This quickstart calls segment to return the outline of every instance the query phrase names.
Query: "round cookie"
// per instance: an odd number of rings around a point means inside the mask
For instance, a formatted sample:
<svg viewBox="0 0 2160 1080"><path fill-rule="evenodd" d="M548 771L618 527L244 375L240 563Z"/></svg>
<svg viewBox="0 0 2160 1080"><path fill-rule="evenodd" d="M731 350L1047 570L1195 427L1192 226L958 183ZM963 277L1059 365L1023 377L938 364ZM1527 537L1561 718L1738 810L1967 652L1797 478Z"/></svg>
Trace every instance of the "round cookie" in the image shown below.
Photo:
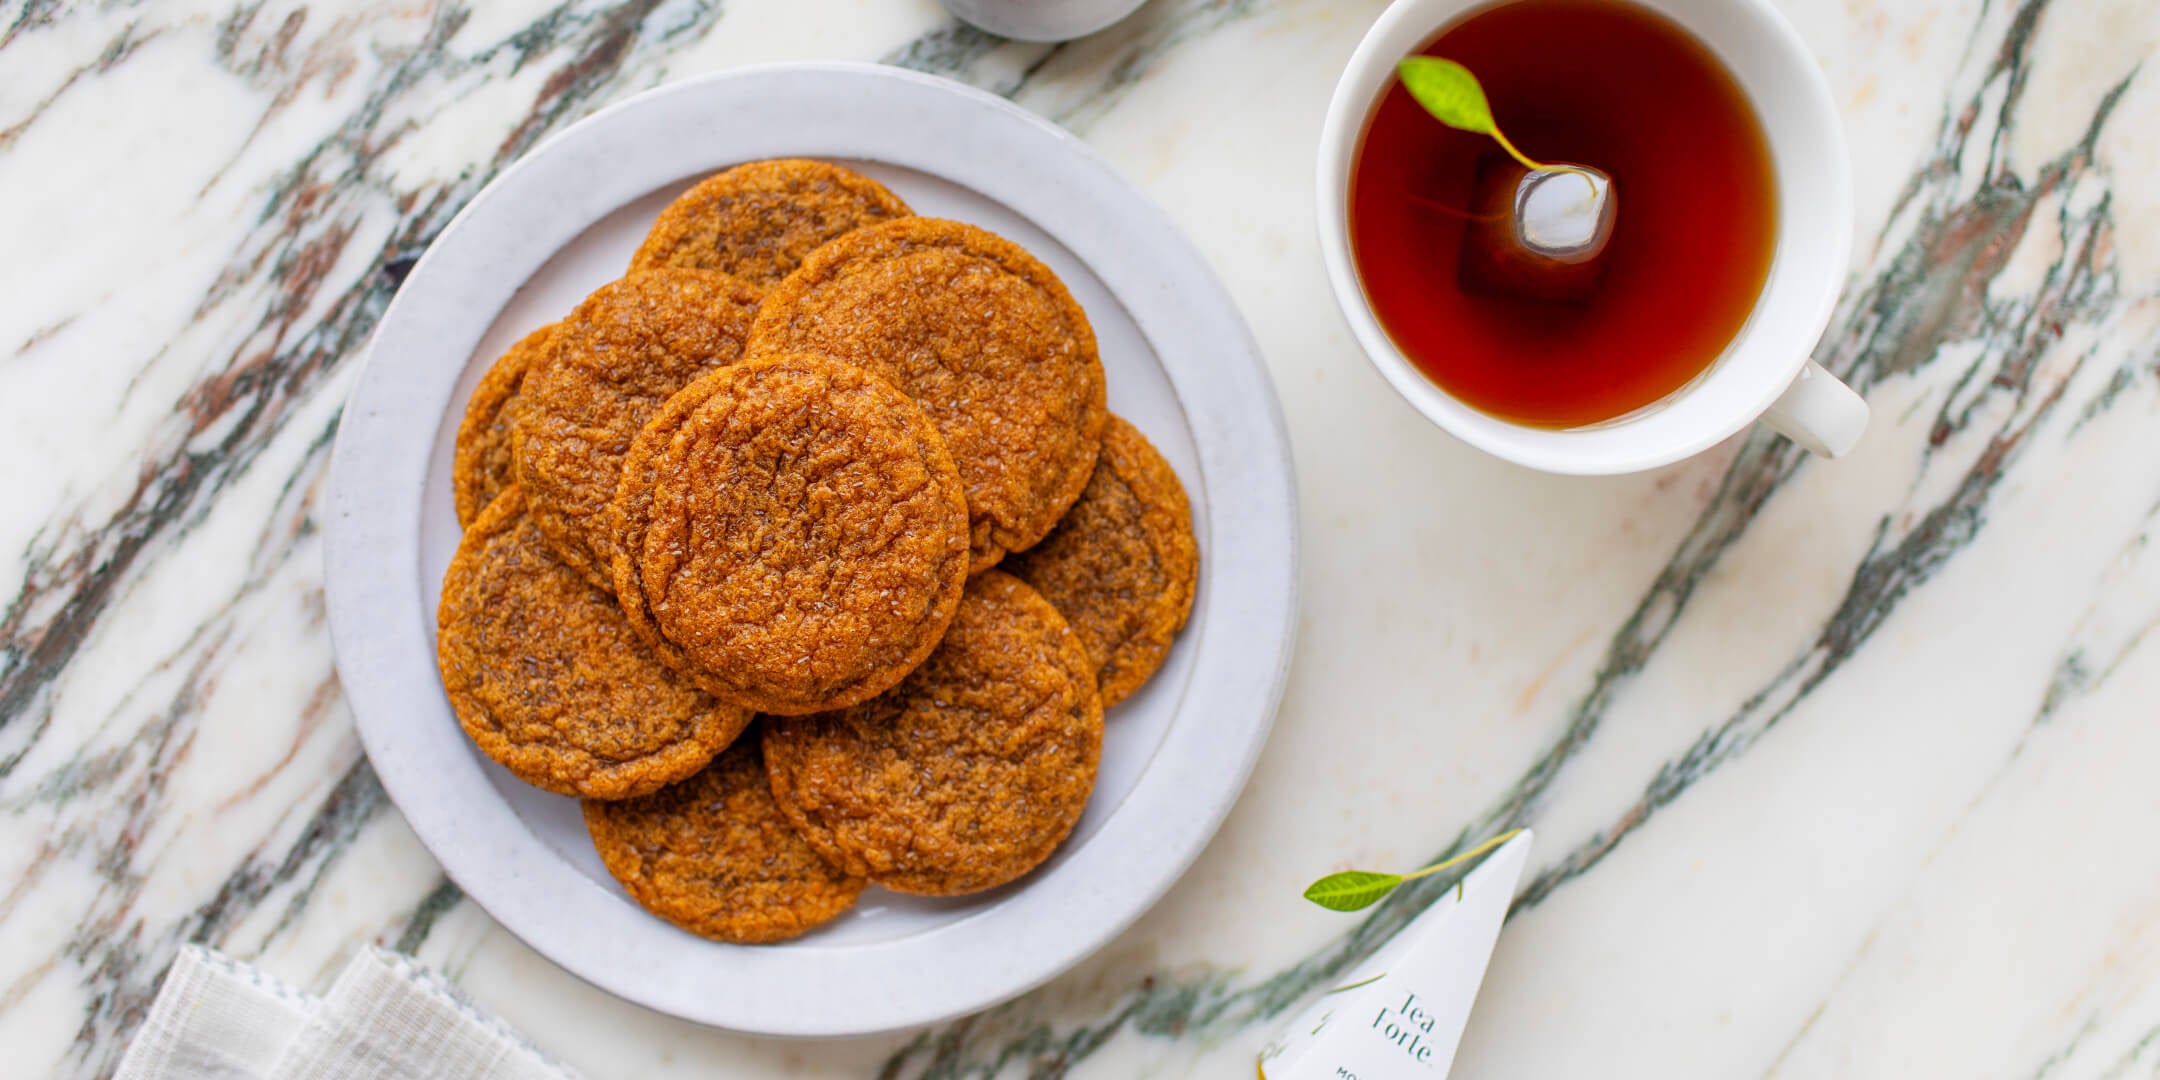
<svg viewBox="0 0 2160 1080"><path fill-rule="evenodd" d="M457 518L461 527L468 527L497 495L513 482L512 427L519 408L519 389L530 369L546 355L558 325L551 324L534 331L518 341L492 364L472 393L456 437L452 478Z"/></svg>
<svg viewBox="0 0 2160 1080"><path fill-rule="evenodd" d="M607 514L619 482L622 462L638 432L667 399L699 375L737 360L758 299L755 290L728 275L710 271L660 270L631 274L594 291L562 323L548 360L529 375L520 393L521 405L514 427L516 477L527 498L535 520L556 556L601 589L612 589L612 533Z"/></svg>
<svg viewBox="0 0 2160 1080"><path fill-rule="evenodd" d="M879 183L851 170L819 160L779 159L743 164L706 178L673 201L661 213L630 263L632 271L665 267L717 270L733 274L758 290L768 290L794 270L806 255L830 240L857 228L912 214L906 204Z"/></svg>
<svg viewBox="0 0 2160 1080"><path fill-rule="evenodd" d="M834 869L801 839L774 802L762 759L758 737L745 736L694 776L637 799L608 802L585 800L582 813L592 840L609 872L643 908L701 937L741 944L767 943L793 938L840 915L853 905L867 883Z"/></svg>
<svg viewBox="0 0 2160 1080"><path fill-rule="evenodd" d="M1102 450L1087 487L1057 527L1042 543L1009 559L1005 567L1044 595L1067 618L1098 671L1098 686L1105 709L1116 704L1142 685L1163 663L1174 635L1186 624L1194 600L1199 558L1187 496L1174 471L1138 429L1113 414L1104 430Z"/></svg>
<svg viewBox="0 0 2160 1080"><path fill-rule="evenodd" d="M1104 377L1092 331L1080 307L1049 268L1011 242L974 226L929 218L904 218L857 230L819 249L769 295L752 329L750 355L805 350L856 363L888 379L922 404L942 434L967 486L973 571L992 567L1006 552L1027 549L1046 535L1088 482L1106 413Z"/></svg>
<svg viewBox="0 0 2160 1080"><path fill-rule="evenodd" d="M765 723L764 746L774 797L806 841L832 864L897 892L955 896L992 888L1022 876L1047 858L1077 822L1095 783L1103 728L1093 669L1077 639L1053 605L1015 577L995 570L973 578L946 639L925 664L889 693L847 710Z"/></svg>
<svg viewBox="0 0 2160 1080"><path fill-rule="evenodd" d="M713 699L654 660L639 644L611 600L551 557L525 508L521 490L513 485L493 502L465 534L445 578L438 614L438 663L444 687L464 730L483 752L526 782L554 793L598 799L620 799L646 794L698 771L747 727L751 714Z"/></svg>
<svg viewBox="0 0 2160 1080"><path fill-rule="evenodd" d="M711 375L694 390L703 399L675 428L657 462L632 470L632 483L650 483L649 494L619 493L624 516L635 517L641 497L645 531L633 577L654 626L713 695L760 712L795 715L854 704L893 686L935 648L960 601L968 564L966 507L957 471L927 416L898 389L860 368L815 356L785 355L745 361Z"/></svg>

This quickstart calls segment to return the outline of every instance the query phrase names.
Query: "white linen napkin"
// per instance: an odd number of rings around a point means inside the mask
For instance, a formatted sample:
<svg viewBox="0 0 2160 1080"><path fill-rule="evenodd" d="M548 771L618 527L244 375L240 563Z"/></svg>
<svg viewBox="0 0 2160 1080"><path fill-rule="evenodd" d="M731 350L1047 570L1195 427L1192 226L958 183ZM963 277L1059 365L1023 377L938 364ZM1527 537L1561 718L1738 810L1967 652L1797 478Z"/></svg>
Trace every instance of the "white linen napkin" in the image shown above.
<svg viewBox="0 0 2160 1080"><path fill-rule="evenodd" d="M211 949L193 945L182 948L114 1080L377 1080L386 1076L424 1080L579 1080L576 1074L552 1060L514 1030L466 1001L451 984L402 956L371 946L354 957L323 998L313 997Z"/></svg>

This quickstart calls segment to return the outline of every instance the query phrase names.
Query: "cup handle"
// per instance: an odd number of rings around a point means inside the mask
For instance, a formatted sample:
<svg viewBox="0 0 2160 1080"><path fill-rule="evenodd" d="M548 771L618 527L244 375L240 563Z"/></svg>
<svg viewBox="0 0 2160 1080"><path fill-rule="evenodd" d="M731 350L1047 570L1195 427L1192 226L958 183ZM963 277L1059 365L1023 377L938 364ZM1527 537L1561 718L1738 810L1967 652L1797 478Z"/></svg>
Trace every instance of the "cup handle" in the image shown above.
<svg viewBox="0 0 2160 1080"><path fill-rule="evenodd" d="M1810 452L1832 458L1843 456L1856 446L1869 420L1870 408L1860 395L1813 360L1809 362L1762 418L1767 425Z"/></svg>

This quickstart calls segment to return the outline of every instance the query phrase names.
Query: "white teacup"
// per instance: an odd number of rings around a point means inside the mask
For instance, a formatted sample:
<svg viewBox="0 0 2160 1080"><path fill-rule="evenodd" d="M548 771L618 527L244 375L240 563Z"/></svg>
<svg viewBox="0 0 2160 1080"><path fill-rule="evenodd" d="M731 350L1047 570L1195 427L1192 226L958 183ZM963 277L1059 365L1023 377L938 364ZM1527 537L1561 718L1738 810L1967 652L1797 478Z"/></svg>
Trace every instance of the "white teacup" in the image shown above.
<svg viewBox="0 0 2160 1080"><path fill-rule="evenodd" d="M1853 219L1851 176L1842 129L1828 85L1798 35L1767 0L1632 0L1674 20L1706 44L1738 81L1763 126L1771 149L1778 194L1776 245L1768 277L1744 328L1703 375L1657 404L1614 421L1572 429L1542 428L1511 422L1477 410L1434 383L1401 354L1372 311L1350 254L1348 196L1351 166L1375 102L1394 82L1396 64L1454 22L1491 5L1491 0L1395 0L1361 42L1337 87L1323 128L1318 159L1319 232L1335 296L1365 352L1394 388L1425 416L1466 443L1518 464L1558 473L1609 474L1651 469L1699 453L1759 420L1813 452L1837 457L1855 446L1869 418L1866 401L1808 357L1829 320L1846 276Z"/></svg>

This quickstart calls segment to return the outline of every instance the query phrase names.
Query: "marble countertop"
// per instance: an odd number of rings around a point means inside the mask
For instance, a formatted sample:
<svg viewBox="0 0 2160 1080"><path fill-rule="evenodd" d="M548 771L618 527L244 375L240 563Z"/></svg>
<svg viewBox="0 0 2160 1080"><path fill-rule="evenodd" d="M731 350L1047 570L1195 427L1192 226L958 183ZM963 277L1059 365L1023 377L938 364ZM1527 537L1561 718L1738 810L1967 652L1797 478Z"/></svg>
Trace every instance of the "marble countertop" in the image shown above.
<svg viewBox="0 0 2160 1080"><path fill-rule="evenodd" d="M1360 357L1326 290L1312 222L1312 154L1329 88L1379 0L1159 0L1105 35L1060 48L1002 42L954 25L929 0L601 0L84 3L15 0L0 15L0 819L0 1040L11 1076L109 1073L179 945L205 941L317 989L365 942L413 953L591 1077L1240 1077L1283 1011L1399 925L1419 895L1360 921L1300 901L1305 881L1343 865L1408 866L1465 838L1528 822L1541 840L1459 1058L1456 1077L2126 1077L2160 1069L2160 328L2160 71L2160 13L2146 0L1780 0L1830 75L1853 143L1860 214L1848 295L1816 355L1870 397L1876 422L1853 457L1830 464L1758 435L1650 475L1589 481L1525 473L1452 442L1398 401ZM687 1025L611 999L552 967L460 897L388 802L356 744L324 628L318 507L331 437L369 330L418 252L472 194L533 143L600 105L672 78L753 61L876 58L985 86L1074 130L1168 209L1223 276L1263 344L1290 423L1305 502L1302 635L1275 737L1228 826L1170 897L1096 959L1007 1008L919 1035L825 1044L761 1042Z"/></svg>

